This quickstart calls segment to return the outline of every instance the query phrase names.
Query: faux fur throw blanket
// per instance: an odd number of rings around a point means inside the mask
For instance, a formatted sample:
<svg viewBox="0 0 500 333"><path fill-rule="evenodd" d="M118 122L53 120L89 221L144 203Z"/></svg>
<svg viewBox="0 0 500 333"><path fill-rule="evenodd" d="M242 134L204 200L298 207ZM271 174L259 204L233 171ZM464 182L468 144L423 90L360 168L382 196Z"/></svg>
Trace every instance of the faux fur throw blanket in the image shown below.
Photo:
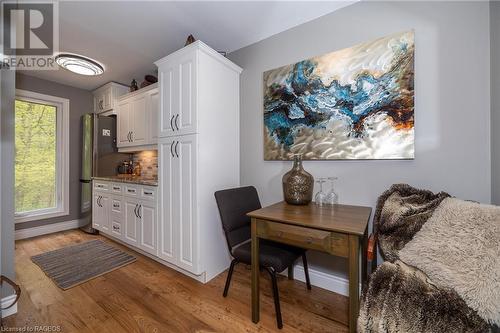
<svg viewBox="0 0 500 333"><path fill-rule="evenodd" d="M426 275L419 270L397 260L393 263L385 261L371 276L368 288L364 291L358 319L358 332L363 333L449 333L480 333L491 332L486 322L460 298L457 293L450 289L438 287L430 282Z"/></svg>
<svg viewBox="0 0 500 333"><path fill-rule="evenodd" d="M380 196L374 216L374 231L377 236L380 250L386 261L370 276L370 282L363 292L358 327L359 332L424 332L428 333L449 332L490 332L492 329L486 321L492 323L491 317L495 316L494 295L480 299L487 290L499 289L498 261L494 262L494 258L499 258L498 247L498 220L484 210L484 205L475 204L453 199L446 193L442 192L435 194L429 191L417 189L405 184L396 184ZM432 242L436 254L448 247L454 248L452 244L460 244L460 253L434 255L412 240L417 235L427 233L425 226L434 214L441 214L441 202L444 211L448 201L458 203L471 215L462 214L460 224L454 218L450 223L454 224L445 234L444 226L430 232L437 240ZM475 300L478 306L457 292L461 284L447 284L438 279L434 282L431 276L433 271L441 271L453 276L450 271L458 268L458 281L464 277L462 267L470 276L468 283L475 284L475 289L485 287L480 290L471 290L469 285L463 289ZM427 257L429 264L435 259L439 262L441 258L454 261L452 267L442 266L429 272L422 265L422 270L410 266L399 260L401 250L406 255L411 246L415 258ZM484 273L478 271L485 268L491 275L483 281ZM492 223L476 222L479 217ZM468 205L477 205L479 209L469 209ZM465 237L464 243L458 242L460 237ZM484 233L495 233L495 236L488 236ZM476 259L486 260L480 264ZM486 282L494 285L487 286ZM418 267L419 263L414 263Z"/></svg>
<svg viewBox="0 0 500 333"><path fill-rule="evenodd" d="M455 290L469 306L490 324L500 325L500 207L464 201L454 198L448 198L443 201L411 241L399 252L399 256L402 261L421 270L437 285Z"/></svg>
<svg viewBox="0 0 500 333"><path fill-rule="evenodd" d="M442 201L449 196L446 192L442 192L435 194L430 191L417 189L406 184L396 184L386 191L379 197L374 217L374 231L377 236L381 252L385 260L392 261L398 259L398 253L413 237L427 220Z"/></svg>

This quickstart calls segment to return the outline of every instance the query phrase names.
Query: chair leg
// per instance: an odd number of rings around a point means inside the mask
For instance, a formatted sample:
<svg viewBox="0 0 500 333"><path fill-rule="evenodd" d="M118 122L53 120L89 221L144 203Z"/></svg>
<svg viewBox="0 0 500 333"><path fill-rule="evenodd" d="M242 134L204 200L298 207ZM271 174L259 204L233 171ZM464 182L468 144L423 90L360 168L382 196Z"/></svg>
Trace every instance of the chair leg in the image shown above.
<svg viewBox="0 0 500 333"><path fill-rule="evenodd" d="M307 260L305 252L303 255L302 253L303 264L305 277L306 281L307 289L310 290L311 290L311 285L309 276Z"/></svg>
<svg viewBox="0 0 500 333"><path fill-rule="evenodd" d="M237 259L233 259L230 265L230 266L227 277L223 294L223 297L227 297L228 292L231 280L235 265L239 262Z"/></svg>
<svg viewBox="0 0 500 333"><path fill-rule="evenodd" d="M266 267L271 277L275 307L276 316L277 324L278 328L281 329L283 328L282 318L281 314L279 296L279 292L277 283L277 279L275 270L271 268Z"/></svg>
<svg viewBox="0 0 500 333"><path fill-rule="evenodd" d="M288 269L288 279L290 280L294 280L294 277L293 264L289 266Z"/></svg>

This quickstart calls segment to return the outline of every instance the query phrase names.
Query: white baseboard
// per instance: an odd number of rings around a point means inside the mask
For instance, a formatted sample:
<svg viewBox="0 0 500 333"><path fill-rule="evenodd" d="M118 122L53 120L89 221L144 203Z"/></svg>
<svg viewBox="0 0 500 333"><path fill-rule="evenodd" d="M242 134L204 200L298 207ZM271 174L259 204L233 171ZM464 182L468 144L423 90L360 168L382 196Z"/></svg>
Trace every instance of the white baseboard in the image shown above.
<svg viewBox="0 0 500 333"><path fill-rule="evenodd" d="M313 269L309 268L309 274L311 285L346 296L349 296L349 280L344 278L329 274ZM300 281L305 282L305 276L303 267L299 265L294 265L294 279ZM288 272L285 270L282 274L286 276ZM361 293L361 282L360 284L359 289Z"/></svg>
<svg viewBox="0 0 500 333"><path fill-rule="evenodd" d="M80 228L88 223L88 219L80 219L74 220L69 221L50 224L31 228L16 230L15 233L15 239L17 240L29 238L47 234L63 231L67 230Z"/></svg>
<svg viewBox="0 0 500 333"><path fill-rule="evenodd" d="M1 307L4 308L10 305L13 303L17 295L13 294L5 297L1 299L0 304L1 302ZM4 310L2 310L1 315L2 318L4 318L17 313L17 302L16 304L9 308Z"/></svg>
<svg viewBox="0 0 500 333"><path fill-rule="evenodd" d="M316 270L309 267L309 274L311 285L319 287L345 296L349 296L349 282L347 279L343 278ZM305 282L305 276L303 267L299 265L295 265L294 270L294 279ZM284 273L286 276L286 271Z"/></svg>

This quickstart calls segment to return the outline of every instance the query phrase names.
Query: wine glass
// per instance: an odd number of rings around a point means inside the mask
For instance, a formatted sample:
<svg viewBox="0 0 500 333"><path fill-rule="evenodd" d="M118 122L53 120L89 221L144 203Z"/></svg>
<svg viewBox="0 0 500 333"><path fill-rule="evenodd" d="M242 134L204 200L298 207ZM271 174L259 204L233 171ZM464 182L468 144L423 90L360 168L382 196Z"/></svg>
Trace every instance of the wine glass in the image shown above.
<svg viewBox="0 0 500 333"><path fill-rule="evenodd" d="M326 200L325 200L327 204L332 205L338 204L338 194L335 192L334 183L338 178L336 177L328 177L328 179L331 183L331 187L330 191L326 194Z"/></svg>
<svg viewBox="0 0 500 333"><path fill-rule="evenodd" d="M326 194L323 190L323 183L326 181L325 178L319 178L315 181L319 184L319 190L315 195L315 203L320 206L324 205L326 203L325 198L326 200Z"/></svg>

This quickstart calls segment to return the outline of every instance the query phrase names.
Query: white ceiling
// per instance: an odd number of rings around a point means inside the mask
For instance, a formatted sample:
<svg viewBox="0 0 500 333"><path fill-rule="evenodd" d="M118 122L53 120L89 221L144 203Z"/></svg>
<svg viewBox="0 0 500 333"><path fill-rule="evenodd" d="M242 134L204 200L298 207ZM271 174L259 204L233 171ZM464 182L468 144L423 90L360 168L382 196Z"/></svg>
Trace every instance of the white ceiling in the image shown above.
<svg viewBox="0 0 500 333"><path fill-rule="evenodd" d="M353 2L331 1L313 2L309 1L277 2L266 1L252 2L233 1L229 2L191 2L179 1L175 2L115 1L106 2L70 1L59 3L60 31L60 51L82 54L97 60L105 65L105 73L96 77L81 76L62 69L55 71L23 71L26 74L80 88L91 90L107 82L112 81L129 84L133 77L141 84L145 74L154 73L155 67L153 62L175 51L183 46L187 36L192 34L217 50L230 52L264 39L268 37L346 6Z"/></svg>

